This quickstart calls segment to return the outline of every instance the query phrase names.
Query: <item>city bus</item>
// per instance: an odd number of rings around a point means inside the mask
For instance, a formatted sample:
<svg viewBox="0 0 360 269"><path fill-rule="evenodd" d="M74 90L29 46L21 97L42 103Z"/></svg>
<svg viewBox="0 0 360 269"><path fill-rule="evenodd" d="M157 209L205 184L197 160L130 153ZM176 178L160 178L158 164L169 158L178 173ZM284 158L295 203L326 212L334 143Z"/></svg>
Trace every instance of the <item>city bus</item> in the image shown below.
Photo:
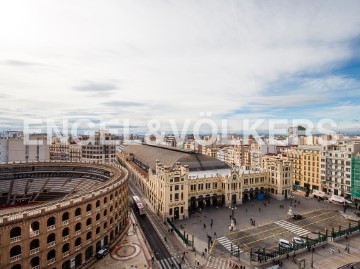
<svg viewBox="0 0 360 269"><path fill-rule="evenodd" d="M139 215L144 215L145 213L145 208L143 204L140 200L138 196L133 196L132 199L133 197L133 202L135 207L139 213Z"/></svg>

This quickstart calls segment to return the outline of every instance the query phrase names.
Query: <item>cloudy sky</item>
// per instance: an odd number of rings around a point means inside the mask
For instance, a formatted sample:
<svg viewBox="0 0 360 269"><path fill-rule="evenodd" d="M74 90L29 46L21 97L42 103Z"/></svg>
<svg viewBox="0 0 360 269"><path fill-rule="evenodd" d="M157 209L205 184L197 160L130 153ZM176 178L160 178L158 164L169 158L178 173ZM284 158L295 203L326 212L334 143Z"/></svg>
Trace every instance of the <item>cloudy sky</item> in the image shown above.
<svg viewBox="0 0 360 269"><path fill-rule="evenodd" d="M167 120L172 119L182 122L186 119L200 119L200 112L210 112L213 120L228 119L232 130L240 128L237 123L243 119L308 119L315 121L325 118L333 119L339 128L360 128L360 1L234 1L169 1L145 0L141 1L101 0L22 1L12 0L0 3L0 126L7 127L21 126L24 119L68 119L72 121L79 119L129 119L132 126L141 126L151 119Z"/></svg>

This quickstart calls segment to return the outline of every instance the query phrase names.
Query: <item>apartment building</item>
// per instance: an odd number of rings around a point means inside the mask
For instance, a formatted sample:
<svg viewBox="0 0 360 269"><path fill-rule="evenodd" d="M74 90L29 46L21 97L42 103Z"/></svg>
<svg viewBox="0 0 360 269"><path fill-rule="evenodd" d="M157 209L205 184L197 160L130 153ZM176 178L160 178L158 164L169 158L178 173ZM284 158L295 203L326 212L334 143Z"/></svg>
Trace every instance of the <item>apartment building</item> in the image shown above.
<svg viewBox="0 0 360 269"><path fill-rule="evenodd" d="M0 163L5 162L9 161L8 160L8 139L6 138L0 138Z"/></svg>
<svg viewBox="0 0 360 269"><path fill-rule="evenodd" d="M251 144L250 151L250 166L253 168L257 168L261 167L261 163L262 156L269 154L275 154L276 152L276 146L263 143L262 144L254 142Z"/></svg>
<svg viewBox="0 0 360 269"><path fill-rule="evenodd" d="M360 203L360 155L358 152L356 155L352 157L351 168L351 198L355 200L356 201L356 205L359 205Z"/></svg>
<svg viewBox="0 0 360 269"><path fill-rule="evenodd" d="M330 145L323 145L321 149L321 186L322 190L329 194L341 195L347 198L351 197L351 163L352 157L356 154L360 152L360 140L355 140L340 138L336 144Z"/></svg>
<svg viewBox="0 0 360 269"><path fill-rule="evenodd" d="M269 175L268 176L267 193L271 196L279 200L286 199L290 196L292 188L293 183L292 182L292 167L291 163L286 156L280 154L276 155L267 155L263 156L262 161L262 168L267 171L268 171Z"/></svg>
<svg viewBox="0 0 360 269"><path fill-rule="evenodd" d="M116 137L112 134L111 134L104 130L102 130L95 133L94 137L88 141L81 141L81 161L90 161L99 163L104 162L115 162L116 144Z"/></svg>
<svg viewBox="0 0 360 269"><path fill-rule="evenodd" d="M8 162L21 161L46 161L50 160L50 147L47 143L47 139L46 135L42 134L34 134L29 136L29 141L32 143L27 143L24 137L20 137L8 138Z"/></svg>

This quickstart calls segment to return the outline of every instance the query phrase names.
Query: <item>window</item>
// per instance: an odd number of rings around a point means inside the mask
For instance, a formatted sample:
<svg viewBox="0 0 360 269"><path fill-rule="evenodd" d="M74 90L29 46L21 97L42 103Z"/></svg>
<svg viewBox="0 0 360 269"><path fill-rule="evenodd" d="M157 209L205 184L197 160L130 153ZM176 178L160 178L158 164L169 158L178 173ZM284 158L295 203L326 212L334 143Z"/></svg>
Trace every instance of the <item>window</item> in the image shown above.
<svg viewBox="0 0 360 269"><path fill-rule="evenodd" d="M179 193L175 193L175 201L178 201L179 199Z"/></svg>

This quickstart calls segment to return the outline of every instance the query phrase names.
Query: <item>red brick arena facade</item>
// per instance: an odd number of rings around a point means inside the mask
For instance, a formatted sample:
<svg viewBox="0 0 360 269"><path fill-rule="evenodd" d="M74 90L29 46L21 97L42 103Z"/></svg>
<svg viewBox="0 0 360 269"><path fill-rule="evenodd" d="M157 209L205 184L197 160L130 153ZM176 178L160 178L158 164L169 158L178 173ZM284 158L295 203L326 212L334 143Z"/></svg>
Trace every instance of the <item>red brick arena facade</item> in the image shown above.
<svg viewBox="0 0 360 269"><path fill-rule="evenodd" d="M0 269L21 269L56 268L60 269L73 268L86 268L95 257L97 252L101 247L113 244L126 226L128 213L128 189L127 185L128 173L126 169L118 165L75 162L37 162L33 163L26 163L4 164L0 165Z"/></svg>

